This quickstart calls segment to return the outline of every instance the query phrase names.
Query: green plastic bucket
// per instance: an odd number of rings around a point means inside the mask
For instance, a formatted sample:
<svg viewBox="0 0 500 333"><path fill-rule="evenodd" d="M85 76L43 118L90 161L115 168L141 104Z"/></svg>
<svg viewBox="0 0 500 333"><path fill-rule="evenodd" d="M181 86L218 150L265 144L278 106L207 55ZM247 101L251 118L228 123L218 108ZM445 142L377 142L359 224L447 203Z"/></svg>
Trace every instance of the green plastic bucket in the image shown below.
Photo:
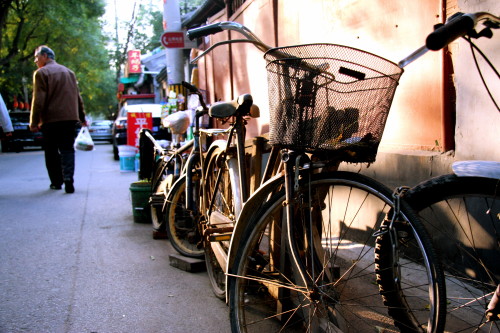
<svg viewBox="0 0 500 333"><path fill-rule="evenodd" d="M134 222L139 223L151 223L151 219L149 205L149 199L151 195L151 182L135 182L130 184L130 188L132 207Z"/></svg>

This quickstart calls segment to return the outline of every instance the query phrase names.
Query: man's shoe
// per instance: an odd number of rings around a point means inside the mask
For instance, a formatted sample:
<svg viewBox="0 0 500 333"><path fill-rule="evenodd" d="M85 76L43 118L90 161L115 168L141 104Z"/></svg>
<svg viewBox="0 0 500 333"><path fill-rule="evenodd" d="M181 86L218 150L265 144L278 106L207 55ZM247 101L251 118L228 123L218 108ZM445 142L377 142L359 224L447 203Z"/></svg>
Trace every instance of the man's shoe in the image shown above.
<svg viewBox="0 0 500 333"><path fill-rule="evenodd" d="M67 181L63 182L65 183L65 192L68 193L74 193L75 191L75 189L72 181Z"/></svg>
<svg viewBox="0 0 500 333"><path fill-rule="evenodd" d="M60 190L62 189L62 185L57 185L51 184L50 187L50 189L55 190Z"/></svg>

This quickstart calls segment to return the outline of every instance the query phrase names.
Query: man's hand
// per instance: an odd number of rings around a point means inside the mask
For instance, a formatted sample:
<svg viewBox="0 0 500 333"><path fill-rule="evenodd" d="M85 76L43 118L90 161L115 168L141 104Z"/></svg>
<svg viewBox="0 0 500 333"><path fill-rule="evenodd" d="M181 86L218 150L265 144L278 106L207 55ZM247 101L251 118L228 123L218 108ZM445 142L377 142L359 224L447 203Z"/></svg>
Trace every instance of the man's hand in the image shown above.
<svg viewBox="0 0 500 333"><path fill-rule="evenodd" d="M33 132L39 132L40 130L38 126L34 125L30 125L30 131Z"/></svg>

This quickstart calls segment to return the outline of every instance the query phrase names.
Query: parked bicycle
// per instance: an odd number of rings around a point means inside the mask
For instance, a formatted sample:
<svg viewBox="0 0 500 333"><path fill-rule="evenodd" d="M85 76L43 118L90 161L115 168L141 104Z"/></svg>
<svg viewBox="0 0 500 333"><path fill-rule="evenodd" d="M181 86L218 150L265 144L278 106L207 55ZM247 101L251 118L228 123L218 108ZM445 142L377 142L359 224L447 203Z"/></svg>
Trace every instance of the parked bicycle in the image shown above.
<svg viewBox="0 0 500 333"><path fill-rule="evenodd" d="M225 259L232 229L243 203L249 196L244 146L246 117L258 117L258 108L253 103L251 95L245 94L230 102L219 102L207 107L196 87L183 82L191 93L197 93L202 105L196 113L194 136L194 147L186 162L185 171L173 186L166 198L165 212L169 237L174 248L181 254L191 257L205 257L208 273L215 295L220 298L225 298L225 276L222 267L226 266ZM200 128L199 119L206 114L213 118L228 120L228 128L210 129ZM226 139L215 140L206 148L206 137L225 135Z"/></svg>
<svg viewBox="0 0 500 333"><path fill-rule="evenodd" d="M440 176L426 181L409 190L405 198L415 209L432 237L434 248L440 253L445 274L447 298L447 311L446 332L500 332L499 316L500 310L499 298L500 267L500 163L494 162L467 161L455 163L453 167L454 174ZM489 175L485 173L489 169Z"/></svg>
<svg viewBox="0 0 500 333"><path fill-rule="evenodd" d="M230 29L239 32L248 40L230 40L222 43L250 42L266 53L271 117L270 126L270 143L281 148L286 171L262 185L245 203L232 232L227 262L228 289L231 323L234 332L263 331L317 331L354 332L367 331L440 332L444 330L446 313L446 291L443 272L428 234L419 219L401 198L404 193L400 191L393 192L374 180L355 173L335 171L340 162L372 162L375 158L389 108L403 67L425 54L429 49L422 47L397 65L367 52L339 45L316 44L271 48L263 43L247 28L235 22L223 22L191 30L187 34L193 39ZM467 26L447 25L429 38L442 47L472 29L477 22L484 20L492 27L499 19L489 13L470 14Z"/></svg>
<svg viewBox="0 0 500 333"><path fill-rule="evenodd" d="M440 255L442 265L445 271L445 279L447 296L446 323L445 332L500 332L500 202L500 163L492 161L462 161L452 164L453 174L444 175L430 179L408 190L404 198L413 207L432 236L433 246ZM485 13L465 14L460 13L450 19L446 25L430 35L427 41L428 47L435 50L441 49L452 37L446 37L450 31L454 31L453 38L463 36L470 45L475 60L477 52L485 57L471 40L483 37L492 38L492 28L500 28L500 18ZM477 21L484 21L485 28L477 33L474 29ZM500 107L483 79L487 92L500 112ZM495 73L500 77L492 63L485 58ZM483 76L476 60L476 66L481 77Z"/></svg>
<svg viewBox="0 0 500 333"><path fill-rule="evenodd" d="M151 195L149 201L149 205L151 212L152 223L154 231L162 234L166 232L166 225L163 212L165 204L166 197L176 180L182 175L182 172L187 155L192 148L194 140L190 140L181 146L173 149L166 149L159 145L149 131L145 131L141 133L141 140L145 141L144 145L149 145L151 149L142 149L142 155L150 155L142 161L141 166L146 163L152 165L148 168L151 181ZM142 173L144 168L140 168Z"/></svg>

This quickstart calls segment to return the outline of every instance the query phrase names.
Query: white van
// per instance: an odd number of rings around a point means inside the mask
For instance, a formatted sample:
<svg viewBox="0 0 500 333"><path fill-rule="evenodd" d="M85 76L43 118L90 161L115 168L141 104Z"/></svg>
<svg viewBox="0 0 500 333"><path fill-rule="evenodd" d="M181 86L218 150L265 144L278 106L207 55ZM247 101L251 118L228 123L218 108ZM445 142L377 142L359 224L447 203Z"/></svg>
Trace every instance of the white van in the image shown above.
<svg viewBox="0 0 500 333"><path fill-rule="evenodd" d="M170 140L170 134L167 129L161 128L161 120L162 104L136 104L130 105L128 104L123 106L117 116L116 120L114 121L112 130L113 136L113 152L115 160L119 160L118 149L118 145L127 145L127 113L140 113L151 112L153 117L153 125L152 130L153 136L157 139Z"/></svg>

